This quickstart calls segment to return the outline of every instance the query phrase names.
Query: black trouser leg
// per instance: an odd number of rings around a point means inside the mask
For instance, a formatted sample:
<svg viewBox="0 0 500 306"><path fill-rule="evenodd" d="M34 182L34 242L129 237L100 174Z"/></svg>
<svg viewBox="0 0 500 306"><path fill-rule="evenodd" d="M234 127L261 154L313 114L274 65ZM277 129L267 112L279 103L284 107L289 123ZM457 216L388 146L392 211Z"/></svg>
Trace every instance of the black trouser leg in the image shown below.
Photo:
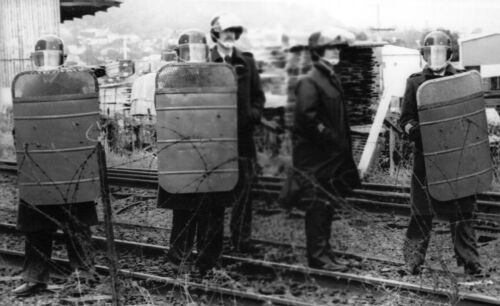
<svg viewBox="0 0 500 306"><path fill-rule="evenodd" d="M239 181L235 190L235 196L232 205L231 218L230 223L231 237L233 245L238 251L242 245L248 245L251 239L252 217L252 206L251 187L254 177L253 160L248 158L240 161L239 172L240 170Z"/></svg>
<svg viewBox="0 0 500 306"><path fill-rule="evenodd" d="M475 270L481 267L477 246L476 235L473 226L473 213L461 213L458 211L449 215L449 218L451 235L457 260L457 264L464 267L467 270Z"/></svg>
<svg viewBox="0 0 500 306"><path fill-rule="evenodd" d="M189 257L194 247L194 238L196 226L195 212L188 210L173 209L173 214L172 229L170 239L170 249L167 255L168 259L173 263L178 265L186 261Z"/></svg>
<svg viewBox="0 0 500 306"><path fill-rule="evenodd" d="M205 205L200 212L201 214L198 219L197 238L198 259L196 263L202 272L202 273L216 266L222 254L223 242L224 216L224 206L214 202L213 204Z"/></svg>
<svg viewBox="0 0 500 306"><path fill-rule="evenodd" d="M68 227L63 229L65 234L67 250L71 268L73 271L77 269L87 271L91 271L94 263L93 258L93 249L91 241L91 231L89 226L81 224L83 225L68 225Z"/></svg>
<svg viewBox="0 0 500 306"><path fill-rule="evenodd" d="M306 211L305 222L307 256L309 266L314 267L319 267L331 263L331 247L329 241L331 233L332 213L331 209L327 205L329 204L318 202L322 200L316 200L315 202L310 204L309 209Z"/></svg>
<svg viewBox="0 0 500 306"><path fill-rule="evenodd" d="M432 222L433 216L427 216L417 215L412 213L409 225L406 233L406 237L403 248L403 253L406 264L416 273L424 262L427 249L429 244L432 227Z"/></svg>
<svg viewBox="0 0 500 306"><path fill-rule="evenodd" d="M53 231L40 231L36 232L29 232L25 233L25 258L22 275L24 281L43 283L47 283L49 279L49 275L51 264L52 242L52 237Z"/></svg>

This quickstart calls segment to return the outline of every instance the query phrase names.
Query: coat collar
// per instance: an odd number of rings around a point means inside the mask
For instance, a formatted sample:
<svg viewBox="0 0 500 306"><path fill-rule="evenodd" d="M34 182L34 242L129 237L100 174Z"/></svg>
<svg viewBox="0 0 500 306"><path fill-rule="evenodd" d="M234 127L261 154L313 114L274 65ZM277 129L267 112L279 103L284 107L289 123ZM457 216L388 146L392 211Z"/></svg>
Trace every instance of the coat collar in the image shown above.
<svg viewBox="0 0 500 306"><path fill-rule="evenodd" d="M456 69L450 64L448 64L445 69L444 73L444 77L445 76L453 75L457 73ZM423 68L423 74L426 76L436 76L432 70L427 66Z"/></svg>
<svg viewBox="0 0 500 306"><path fill-rule="evenodd" d="M319 82L320 84L326 81L330 84L334 86L337 90L343 94L343 90L340 81L338 77L335 73L333 69L333 67L329 67L326 63L318 62L314 62L313 67L311 71L311 76Z"/></svg>
<svg viewBox="0 0 500 306"><path fill-rule="evenodd" d="M239 49L235 48L233 48L232 56L231 57L232 65L239 63L245 63L244 57L242 53ZM214 62L224 62L223 58L219 52L218 51L216 46L214 46L211 50L210 55L211 61Z"/></svg>

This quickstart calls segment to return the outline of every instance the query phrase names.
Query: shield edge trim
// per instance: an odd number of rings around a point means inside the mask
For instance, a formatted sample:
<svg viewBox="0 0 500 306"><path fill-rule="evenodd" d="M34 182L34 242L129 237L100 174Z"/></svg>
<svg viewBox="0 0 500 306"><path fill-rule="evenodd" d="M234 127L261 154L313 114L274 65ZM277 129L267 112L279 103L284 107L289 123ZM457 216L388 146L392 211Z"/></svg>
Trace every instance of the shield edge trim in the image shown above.
<svg viewBox="0 0 500 306"><path fill-rule="evenodd" d="M42 72L47 74L50 73L56 73L56 71L65 72L86 72L91 75L93 76L94 84L94 92L91 94L94 94L98 96L99 92L99 86L96 75L90 70L88 69L78 69L70 70L72 69L68 69L66 70L52 70L48 72ZM11 95L14 102L15 96L15 84L20 77L27 74L41 74L43 73L38 71L32 70L28 70L30 71L24 71L17 74L12 81L11 86Z"/></svg>
<svg viewBox="0 0 500 306"><path fill-rule="evenodd" d="M418 98L420 94L423 89L424 85L427 85L433 83L440 82L444 81L442 76L441 78L439 78L428 80L422 83L418 88L416 93L417 101L417 107L421 108L421 105L418 105ZM462 73L458 73L454 75L449 76L445 76L444 78L449 79L451 79L464 76L464 74L469 74L479 79L481 84L481 77L480 73L474 70L470 70Z"/></svg>

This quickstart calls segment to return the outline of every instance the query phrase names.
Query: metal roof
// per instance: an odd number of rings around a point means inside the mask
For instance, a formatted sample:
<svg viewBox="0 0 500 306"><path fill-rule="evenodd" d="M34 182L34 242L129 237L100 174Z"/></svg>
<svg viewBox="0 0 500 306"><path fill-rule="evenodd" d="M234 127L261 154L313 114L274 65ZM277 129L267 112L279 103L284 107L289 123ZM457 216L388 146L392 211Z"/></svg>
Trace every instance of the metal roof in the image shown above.
<svg viewBox="0 0 500 306"><path fill-rule="evenodd" d="M489 33L483 34L485 33L479 33L481 34L477 34L469 35L458 39L460 40L457 41L461 42L465 42L475 40L483 39L491 36L495 36L500 35L500 33Z"/></svg>
<svg viewBox="0 0 500 306"><path fill-rule="evenodd" d="M61 16L61 22L62 22L76 18L80 18L86 15L93 15L97 12L102 11L106 11L111 7L117 7L121 5L121 0L60 0Z"/></svg>

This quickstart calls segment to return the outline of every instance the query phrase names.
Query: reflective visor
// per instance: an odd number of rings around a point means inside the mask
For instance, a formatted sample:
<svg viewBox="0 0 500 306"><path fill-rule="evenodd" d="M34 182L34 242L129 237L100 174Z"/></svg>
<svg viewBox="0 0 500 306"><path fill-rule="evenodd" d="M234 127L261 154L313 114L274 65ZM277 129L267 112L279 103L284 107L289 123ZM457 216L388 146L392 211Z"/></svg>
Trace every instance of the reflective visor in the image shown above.
<svg viewBox="0 0 500 306"><path fill-rule="evenodd" d="M188 44L180 45L179 48L180 61L191 62L207 62L208 58L208 46L205 44L195 44L189 43L191 44Z"/></svg>
<svg viewBox="0 0 500 306"><path fill-rule="evenodd" d="M36 51L31 54L31 58L33 63L35 67L40 68L45 67L50 68L54 68L59 66L63 64L63 55L61 51L43 50L45 51Z"/></svg>
<svg viewBox="0 0 500 306"><path fill-rule="evenodd" d="M427 46L423 48L423 55L424 59L427 63L430 68L435 70L443 68L446 64L448 60L448 51L447 53L448 47L440 45L435 45L433 46Z"/></svg>

